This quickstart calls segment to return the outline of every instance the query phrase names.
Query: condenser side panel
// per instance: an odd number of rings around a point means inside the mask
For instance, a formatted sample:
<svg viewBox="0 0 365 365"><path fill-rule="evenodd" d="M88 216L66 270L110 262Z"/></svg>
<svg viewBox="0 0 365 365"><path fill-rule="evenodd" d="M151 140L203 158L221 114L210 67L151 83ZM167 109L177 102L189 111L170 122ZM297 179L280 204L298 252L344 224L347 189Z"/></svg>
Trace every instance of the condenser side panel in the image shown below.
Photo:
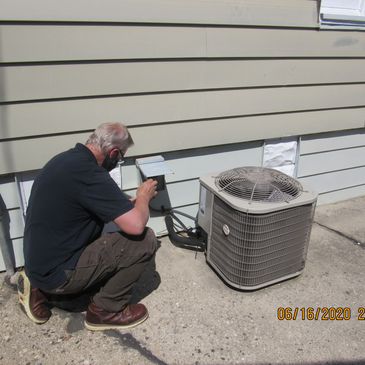
<svg viewBox="0 0 365 365"><path fill-rule="evenodd" d="M259 288L297 275L301 273L304 268L315 203L259 215L254 215L237 211L216 197L213 207L211 233L208 246L207 260L229 284L242 289L250 290Z"/></svg>

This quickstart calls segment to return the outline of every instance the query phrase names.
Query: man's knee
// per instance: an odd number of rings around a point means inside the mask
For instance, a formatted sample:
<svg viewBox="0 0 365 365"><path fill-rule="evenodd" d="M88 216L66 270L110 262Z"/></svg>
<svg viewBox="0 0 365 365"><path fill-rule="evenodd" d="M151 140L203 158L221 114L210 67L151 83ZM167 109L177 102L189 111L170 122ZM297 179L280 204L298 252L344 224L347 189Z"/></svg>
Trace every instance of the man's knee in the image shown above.
<svg viewBox="0 0 365 365"><path fill-rule="evenodd" d="M130 256L137 256L145 258L148 258L154 255L157 249L157 239L154 232L150 227L146 227L144 231L141 235L129 235L123 232L119 232L114 234L118 242L117 244L119 249L127 254L127 250Z"/></svg>
<svg viewBox="0 0 365 365"><path fill-rule="evenodd" d="M150 256L154 255L157 249L157 240L156 236L154 232L151 228L147 227L146 228L144 234L144 236L143 241L146 252L146 254Z"/></svg>

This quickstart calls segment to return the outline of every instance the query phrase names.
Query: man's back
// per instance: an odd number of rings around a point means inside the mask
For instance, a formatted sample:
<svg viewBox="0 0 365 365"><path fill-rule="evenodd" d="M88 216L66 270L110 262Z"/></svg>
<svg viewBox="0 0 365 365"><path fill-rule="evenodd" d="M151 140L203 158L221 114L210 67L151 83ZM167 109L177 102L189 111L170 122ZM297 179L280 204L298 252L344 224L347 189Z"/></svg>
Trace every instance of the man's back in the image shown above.
<svg viewBox="0 0 365 365"><path fill-rule="evenodd" d="M123 195L106 170L100 167L92 153L83 144L77 144L75 148L57 155L48 162L34 182L27 212L24 239L24 247L25 265L28 275L33 283L41 288L50 289L57 287L66 279L64 270L73 269L84 247L99 237L104 223L112 220L133 207Z"/></svg>

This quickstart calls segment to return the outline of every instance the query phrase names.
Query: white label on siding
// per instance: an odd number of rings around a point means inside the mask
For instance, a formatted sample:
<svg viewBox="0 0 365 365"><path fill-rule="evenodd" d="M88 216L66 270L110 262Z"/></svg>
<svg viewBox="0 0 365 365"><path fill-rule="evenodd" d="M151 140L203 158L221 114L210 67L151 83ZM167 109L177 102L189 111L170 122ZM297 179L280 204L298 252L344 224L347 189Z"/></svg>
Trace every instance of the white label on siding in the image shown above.
<svg viewBox="0 0 365 365"><path fill-rule="evenodd" d="M279 140L265 141L263 157L263 167L273 168L293 177L295 176L295 169L297 157L297 139L293 140Z"/></svg>

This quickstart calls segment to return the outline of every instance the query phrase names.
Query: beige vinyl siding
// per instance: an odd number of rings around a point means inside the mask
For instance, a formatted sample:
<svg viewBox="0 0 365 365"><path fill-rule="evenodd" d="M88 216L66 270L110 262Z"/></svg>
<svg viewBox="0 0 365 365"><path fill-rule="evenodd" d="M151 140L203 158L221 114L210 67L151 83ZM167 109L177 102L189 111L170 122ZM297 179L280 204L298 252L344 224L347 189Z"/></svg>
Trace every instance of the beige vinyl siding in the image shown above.
<svg viewBox="0 0 365 365"><path fill-rule="evenodd" d="M1 75L3 83L3 91L0 95L0 102L70 98L80 98L88 96L137 94L179 91L208 90L273 86L285 86L365 82L365 68L363 59L295 59L245 60L239 60L161 61L115 62L107 64L101 63L29 65L4 66L1 70Z"/></svg>
<svg viewBox="0 0 365 365"><path fill-rule="evenodd" d="M64 0L60 2L56 0L34 0L30 3L19 0L0 0L0 7L2 11L2 19L10 21L16 20L25 21L53 21L128 22L202 24L213 24L277 26L310 27L317 27L318 15L318 7L317 0L277 0L273 1L241 0L222 0L216 1L192 0L104 0L101 4L100 0Z"/></svg>
<svg viewBox="0 0 365 365"><path fill-rule="evenodd" d="M272 138L305 134L308 130L319 133L325 131L331 131L345 128L354 129L363 125L365 108L356 108L352 109L339 109L333 110L256 116L185 122L142 126L137 128L130 127L136 145L128 153L129 157L150 154L158 154L170 151L242 142L263 139L262 134L265 133L266 138ZM0 144L0 149L3 159L0 159L0 169L4 171L23 171L36 169L42 167L46 163L50 156L69 148L78 142L85 142L91 130L85 133L64 134L25 139L16 139L9 141L5 141ZM24 155L24 151L31 151L31 154Z"/></svg>
<svg viewBox="0 0 365 365"><path fill-rule="evenodd" d="M148 26L140 25L115 25L111 26L101 25L50 25L0 25L0 39L2 46L0 61L5 63L24 62L51 62L88 60L93 61L140 59L203 58L288 58L299 57L303 58L314 57L328 58L342 57L349 58L365 56L365 32L320 31L309 29L251 28L164 26L152 25Z"/></svg>
<svg viewBox="0 0 365 365"><path fill-rule="evenodd" d="M95 99L67 100L6 105L0 106L0 112L3 117L3 123L2 134L4 138L14 138L28 136L76 131L89 128L90 124L96 125L102 120L118 120L122 118L128 126L201 120L262 114L283 113L310 110L356 107L365 105L365 83L363 84L312 86L288 88L290 87L207 91L116 97L103 97ZM267 138L266 131L261 131L261 138ZM346 120L342 125L347 129ZM365 124L361 122L357 127L361 127ZM29 121L30 116L35 119ZM271 129L276 129L274 124Z"/></svg>
<svg viewBox="0 0 365 365"><path fill-rule="evenodd" d="M121 120L131 127L139 142L131 152L134 156L206 146L364 127L364 69L362 63L365 52L365 32L318 31L312 27L285 28L285 24L269 27L225 26L216 27L205 23L175 24L122 23L88 23L85 15L85 23L53 23L51 18L46 23L8 22L0 25L1 49L0 58L3 63L0 69L0 172L7 173L40 168L50 155L61 151L77 141L83 142L88 133L100 122L110 120ZM161 134L174 137L182 131L190 131L191 139L160 138ZM296 1L296 9L301 15L307 8L311 0ZM8 16L18 9L15 4L9 8ZM251 11L257 12L257 3L251 2ZM147 141L141 136L145 134L156 136ZM34 152L26 155L21 153L23 148Z"/></svg>

